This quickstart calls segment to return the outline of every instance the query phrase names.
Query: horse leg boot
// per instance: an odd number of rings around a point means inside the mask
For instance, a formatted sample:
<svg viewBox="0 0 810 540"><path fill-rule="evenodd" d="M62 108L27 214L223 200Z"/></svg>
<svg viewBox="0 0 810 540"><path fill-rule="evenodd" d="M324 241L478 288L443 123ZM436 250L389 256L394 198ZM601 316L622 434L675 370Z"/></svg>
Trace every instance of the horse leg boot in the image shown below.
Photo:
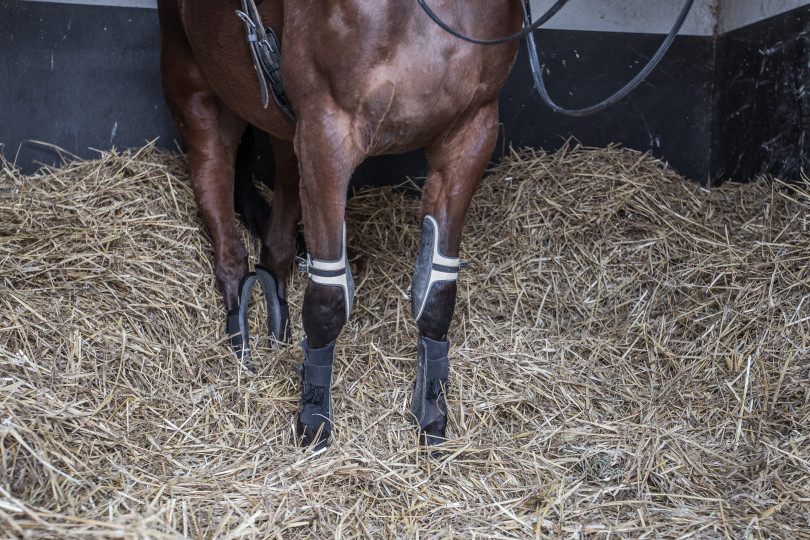
<svg viewBox="0 0 810 540"><path fill-rule="evenodd" d="M422 444L431 445L444 441L447 422L447 399L449 368L447 335L455 307L457 274L462 265L458 257L464 220L470 201L488 163L496 142L498 117L496 100L479 108L468 111L447 134L429 146L426 153L430 167L422 200L422 236L412 284L412 311L419 329L417 353L417 370L411 411L414 415Z"/></svg>
<svg viewBox="0 0 810 540"><path fill-rule="evenodd" d="M264 229L261 257L262 265L256 265L255 270L266 300L268 331L269 336L274 343L289 344L291 340L291 330L289 324L289 309L286 298L287 279L296 254L296 234L301 215L301 205L299 193L299 180L298 163L292 142L270 137L275 163L275 177L274 194L270 214Z"/></svg>
<svg viewBox="0 0 810 540"><path fill-rule="evenodd" d="M416 420L421 442L428 445L440 443L444 439L447 422L446 393L449 375L449 342L446 338L455 303L457 275L461 265L458 257L447 257L441 253L439 225L433 215L425 215L422 227L420 247L412 283L412 313L420 329L417 346L417 370L411 410Z"/></svg>

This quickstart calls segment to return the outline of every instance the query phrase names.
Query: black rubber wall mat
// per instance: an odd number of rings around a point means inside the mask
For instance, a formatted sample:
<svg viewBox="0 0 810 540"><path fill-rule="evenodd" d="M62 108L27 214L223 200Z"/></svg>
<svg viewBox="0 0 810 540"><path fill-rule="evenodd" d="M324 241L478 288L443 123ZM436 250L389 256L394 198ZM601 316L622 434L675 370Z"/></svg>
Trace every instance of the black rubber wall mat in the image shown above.
<svg viewBox="0 0 810 540"><path fill-rule="evenodd" d="M810 174L808 163L810 156L810 6L805 6L725 34L718 39L712 130L712 177L718 179L744 179L756 174L769 174L788 180L799 180L801 173Z"/></svg>

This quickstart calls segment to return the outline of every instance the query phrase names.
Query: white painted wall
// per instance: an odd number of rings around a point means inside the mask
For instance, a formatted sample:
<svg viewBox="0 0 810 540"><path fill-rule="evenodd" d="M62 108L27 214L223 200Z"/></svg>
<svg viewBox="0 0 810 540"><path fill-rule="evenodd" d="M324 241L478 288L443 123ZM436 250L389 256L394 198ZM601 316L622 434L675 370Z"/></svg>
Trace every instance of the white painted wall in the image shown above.
<svg viewBox="0 0 810 540"><path fill-rule="evenodd" d="M555 29L667 34L685 0L571 0L545 27ZM711 36L717 29L718 35L805 5L810 5L810 0L695 0L694 6L681 31L685 35ZM156 8L156 0L28 0L60 3L147 8ZM538 16L551 6L555 0L531 0L533 15Z"/></svg>
<svg viewBox="0 0 810 540"><path fill-rule="evenodd" d="M28 1L47 2L68 4L87 5L108 6L127 7L144 8L157 9L157 0L26 0Z"/></svg>
<svg viewBox="0 0 810 540"><path fill-rule="evenodd" d="M559 29L663 34L669 31L683 5L684 0L571 0L545 27ZM716 28L719 34L739 28L805 5L810 5L809 0L695 0L693 7L681 31L685 35L709 36L714 34ZM555 0L531 0L533 16L538 16L551 6Z"/></svg>
<svg viewBox="0 0 810 540"><path fill-rule="evenodd" d="M569 0L568 4L544 27L554 29L640 33L668 33L682 8L684 0ZM696 0L680 34L707 36L713 34L716 18L716 4L718 0ZM554 0L531 0L533 16L538 17L556 2Z"/></svg>
<svg viewBox="0 0 810 540"><path fill-rule="evenodd" d="M718 33L722 34L805 5L809 5L808 0L721 0L718 11Z"/></svg>

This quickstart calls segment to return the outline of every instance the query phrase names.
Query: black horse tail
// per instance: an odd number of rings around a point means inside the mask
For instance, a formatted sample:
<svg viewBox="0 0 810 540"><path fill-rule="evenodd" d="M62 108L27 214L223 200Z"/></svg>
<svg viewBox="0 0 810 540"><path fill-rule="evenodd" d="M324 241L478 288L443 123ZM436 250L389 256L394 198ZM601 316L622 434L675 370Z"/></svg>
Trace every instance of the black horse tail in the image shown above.
<svg viewBox="0 0 810 540"><path fill-rule="evenodd" d="M252 233L261 238L264 226L270 214L270 207L255 185L252 178L251 162L256 152L256 144L252 129L249 125L242 136L237 150L235 166L234 199L234 210L241 215L245 224Z"/></svg>

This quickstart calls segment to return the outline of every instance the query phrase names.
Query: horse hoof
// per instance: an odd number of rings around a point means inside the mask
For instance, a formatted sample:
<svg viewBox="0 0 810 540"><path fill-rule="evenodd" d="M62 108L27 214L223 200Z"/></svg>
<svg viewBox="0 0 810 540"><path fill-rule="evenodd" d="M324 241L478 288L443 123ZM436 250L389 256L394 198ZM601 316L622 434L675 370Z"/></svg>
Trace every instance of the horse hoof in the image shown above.
<svg viewBox="0 0 810 540"><path fill-rule="evenodd" d="M324 450L331 434L326 428L325 424L313 425L303 423L299 415L297 422L297 437L302 448L311 448L313 452L318 452Z"/></svg>
<svg viewBox="0 0 810 540"><path fill-rule="evenodd" d="M447 423L447 415L442 415L426 426L419 426L419 439L420 445L430 447L438 445L446 441L447 439L445 435Z"/></svg>

